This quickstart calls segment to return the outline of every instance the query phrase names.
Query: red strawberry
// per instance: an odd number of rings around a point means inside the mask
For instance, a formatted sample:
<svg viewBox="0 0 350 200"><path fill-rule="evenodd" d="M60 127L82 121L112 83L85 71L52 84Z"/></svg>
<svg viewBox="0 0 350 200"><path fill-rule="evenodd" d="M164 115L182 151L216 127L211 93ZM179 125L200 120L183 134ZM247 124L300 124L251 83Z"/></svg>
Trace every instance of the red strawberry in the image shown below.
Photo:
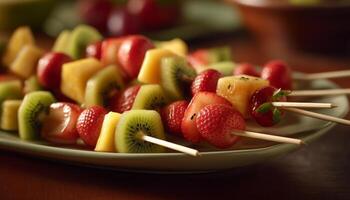
<svg viewBox="0 0 350 200"><path fill-rule="evenodd" d="M136 86L131 86L122 91L119 97L115 103L111 103L111 110L115 112L122 113L131 109L137 94L140 88L140 85L134 85Z"/></svg>
<svg viewBox="0 0 350 200"><path fill-rule="evenodd" d="M184 116L185 111L188 105L188 102L184 100L180 101L177 101L170 104L165 107L161 110L161 114L163 122L164 126L165 124L165 129L169 132L178 135L182 136L181 129L181 123Z"/></svg>
<svg viewBox="0 0 350 200"><path fill-rule="evenodd" d="M99 60L101 59L102 43L103 42L99 41L98 42L88 45L86 49L86 57L93 57Z"/></svg>
<svg viewBox="0 0 350 200"><path fill-rule="evenodd" d="M209 70L204 71L198 75L196 77L192 83L191 88L192 95L194 95L199 92L205 91L210 92L216 92L217 83L220 77L221 77L221 73L216 70L212 69L207 69Z"/></svg>
<svg viewBox="0 0 350 200"><path fill-rule="evenodd" d="M54 52L50 52L43 56L38 62L37 72L38 80L44 87L49 89L54 90L60 87L61 80L61 76L60 76L63 64L72 60L71 59L70 57L63 53Z"/></svg>
<svg viewBox="0 0 350 200"><path fill-rule="evenodd" d="M143 36L139 35L132 35L134 36L130 36L123 40L118 51L118 53L117 57L121 66L129 77L132 79L137 77L144 59L147 50L154 48L154 46L152 42L147 38Z"/></svg>
<svg viewBox="0 0 350 200"><path fill-rule="evenodd" d="M204 106L212 104L222 104L230 106L232 106L232 105L229 101L222 97L217 95L217 94L210 92L198 92L192 99L187 108L185 112L184 117L181 124L181 130L182 132L184 137L188 140L194 143L196 143L200 141L200 135L197 129L195 120L198 113Z"/></svg>
<svg viewBox="0 0 350 200"><path fill-rule="evenodd" d="M187 59L190 64L195 67L198 66L204 65L208 65L209 63L208 54L209 56L209 51L206 49L201 49L197 50L188 55Z"/></svg>
<svg viewBox="0 0 350 200"><path fill-rule="evenodd" d="M265 65L263 69L262 68L261 76L263 79L267 79L269 81L270 85L276 88L280 88L286 90L291 90L292 88L292 74L291 70L288 66L287 64L282 61L276 60L272 61L271 61Z"/></svg>
<svg viewBox="0 0 350 200"><path fill-rule="evenodd" d="M260 75L253 66L249 63L240 63L234 70L234 75L247 75L251 76L260 77Z"/></svg>
<svg viewBox="0 0 350 200"><path fill-rule="evenodd" d="M86 109L80 114L76 125L79 135L84 142L84 143L88 145L88 146L95 147L99 136L100 135L100 131L104 118L105 114L107 114L107 113L106 109L100 106L93 106L91 107Z"/></svg>
<svg viewBox="0 0 350 200"><path fill-rule="evenodd" d="M245 121L242 115L236 110L231 106L224 105L220 104L211 104L213 105L208 105L199 111L196 121L197 127L200 134L202 138L203 138L208 142L218 148L228 148L238 141L239 137L232 134L233 130L245 130Z"/></svg>
<svg viewBox="0 0 350 200"><path fill-rule="evenodd" d="M41 131L41 136L48 141L58 144L75 144L77 139L79 136L76 127L76 123L80 113L81 113L81 108L77 105L70 103L54 103L50 105L49 115L45 117L43 121L43 125Z"/></svg>

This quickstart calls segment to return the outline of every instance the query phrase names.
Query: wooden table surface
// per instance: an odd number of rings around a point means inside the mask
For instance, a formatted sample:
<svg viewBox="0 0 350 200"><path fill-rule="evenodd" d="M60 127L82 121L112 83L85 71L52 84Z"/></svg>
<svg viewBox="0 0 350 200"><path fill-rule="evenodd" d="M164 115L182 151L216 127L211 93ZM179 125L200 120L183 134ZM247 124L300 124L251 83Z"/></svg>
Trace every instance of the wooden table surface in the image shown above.
<svg viewBox="0 0 350 200"><path fill-rule="evenodd" d="M272 160L267 161L258 165L240 170L233 170L210 174L192 175L166 175L136 174L80 167L30 157L6 151L0 151L0 199L61 199L65 200L74 199L86 200L91 199L233 199L237 198L248 199L350 199L350 146L350 128L338 124L333 130L315 142L291 154ZM248 37L237 36L216 40L196 42L194 46L203 47L221 44L232 44L235 61L247 61L257 64L263 64L272 57L260 50L255 43ZM324 71L338 69L346 69L350 64L350 59L338 58L329 58L324 56L284 54L284 58L289 62L294 69L306 72ZM350 87L350 81L348 78L335 81L343 87Z"/></svg>

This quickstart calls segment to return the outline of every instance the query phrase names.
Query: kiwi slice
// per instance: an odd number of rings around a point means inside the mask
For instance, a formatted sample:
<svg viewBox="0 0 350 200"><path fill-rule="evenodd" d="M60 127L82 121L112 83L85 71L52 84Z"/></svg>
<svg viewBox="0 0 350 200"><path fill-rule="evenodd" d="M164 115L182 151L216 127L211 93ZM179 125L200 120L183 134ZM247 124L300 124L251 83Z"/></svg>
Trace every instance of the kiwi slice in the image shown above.
<svg viewBox="0 0 350 200"><path fill-rule="evenodd" d="M231 61L221 61L223 62L219 62L209 65L207 69L214 69L221 73L224 76L229 76L233 75L233 71L236 66L237 65L233 62Z"/></svg>
<svg viewBox="0 0 350 200"><path fill-rule="evenodd" d="M115 143L117 151L121 153L159 153L165 151L164 147L147 142L142 140L141 137L143 135L151 136L160 139L164 140L165 136L163 127L159 113L155 111L151 110L132 110L123 113L117 126L115 133Z"/></svg>
<svg viewBox="0 0 350 200"><path fill-rule="evenodd" d="M100 71L88 80L86 87L85 94L85 102L86 106L99 105L103 106L107 106L108 104L108 100L115 95L115 93L119 91L124 88L124 85L122 77L120 73L115 65L110 65Z"/></svg>
<svg viewBox="0 0 350 200"><path fill-rule="evenodd" d="M66 52L69 55L74 59L77 59L83 56L85 51L86 46L90 44L98 41L102 39L102 37L100 33L94 28L90 26L84 25L79 25L72 31L69 37L69 41Z"/></svg>
<svg viewBox="0 0 350 200"><path fill-rule="evenodd" d="M61 32L57 38L52 49L52 51L57 52L67 53L66 52L66 48L69 42L69 40L71 32L69 30L65 30Z"/></svg>
<svg viewBox="0 0 350 200"><path fill-rule="evenodd" d="M232 60L231 53L232 55L230 47L226 46L221 46L223 47L217 47L209 49L209 57L208 59L210 64L225 61L230 61Z"/></svg>
<svg viewBox="0 0 350 200"><path fill-rule="evenodd" d="M18 113L19 135L21 139L26 140L30 140L34 139L38 137L40 132L42 118L48 113L50 105L55 102L55 98L53 96L50 92L42 91L32 92L27 94L24 98L22 103L19 108Z"/></svg>
<svg viewBox="0 0 350 200"><path fill-rule="evenodd" d="M23 97L22 90L22 85L21 81L17 80L10 80L12 81L1 82L0 85L0 105L1 105L3 101L11 99L20 99Z"/></svg>
<svg viewBox="0 0 350 200"><path fill-rule="evenodd" d="M170 99L175 100L183 99L186 93L186 89L190 88L190 85L195 77L196 73L194 69L188 65L185 59L181 57L177 57L168 57L162 58L161 63L161 84L166 94Z"/></svg>
<svg viewBox="0 0 350 200"><path fill-rule="evenodd" d="M20 100L7 100L3 102L1 106L1 111L2 109L1 115L0 128L3 130L10 131L14 131L18 130L18 117L17 113L22 101Z"/></svg>
<svg viewBox="0 0 350 200"><path fill-rule="evenodd" d="M166 97L161 86L157 84L151 84L147 85L142 85L139 90L137 94L133 104L132 109L138 109L153 110L157 110L159 109L166 104Z"/></svg>
<svg viewBox="0 0 350 200"><path fill-rule="evenodd" d="M34 75L32 76L26 80L24 82L24 93L28 93L36 91L43 90L43 88L40 84L38 80L37 76Z"/></svg>

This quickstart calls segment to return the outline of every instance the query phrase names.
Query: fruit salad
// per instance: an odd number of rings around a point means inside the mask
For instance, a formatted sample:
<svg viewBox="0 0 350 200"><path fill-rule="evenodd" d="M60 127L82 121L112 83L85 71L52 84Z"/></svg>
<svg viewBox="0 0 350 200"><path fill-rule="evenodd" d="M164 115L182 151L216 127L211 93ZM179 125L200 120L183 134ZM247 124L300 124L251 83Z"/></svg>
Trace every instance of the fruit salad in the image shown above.
<svg viewBox="0 0 350 200"><path fill-rule="evenodd" d="M165 141L171 135L194 144L206 142L217 148L229 148L239 140L239 136L230 135L231 130L245 130L246 120L256 120L261 126L271 126L279 122L284 113L272 105L270 101L286 101L286 90L291 89L291 72L287 65L281 61L270 61L259 74L249 63L236 64L232 61L230 47L220 47L199 49L189 53L186 43L180 39L168 41L153 41L143 35L133 35L111 38L103 38L95 28L85 25L81 25L71 30L65 30L59 35L51 49L45 50L38 46L29 27L19 27L9 39L1 56L2 66L0 77L0 126L1 130L18 132L19 137L23 140L44 140L56 145L76 145L78 140L91 150L107 152L134 153L145 153L164 152L165 148L143 140L144 136L151 136Z"/></svg>

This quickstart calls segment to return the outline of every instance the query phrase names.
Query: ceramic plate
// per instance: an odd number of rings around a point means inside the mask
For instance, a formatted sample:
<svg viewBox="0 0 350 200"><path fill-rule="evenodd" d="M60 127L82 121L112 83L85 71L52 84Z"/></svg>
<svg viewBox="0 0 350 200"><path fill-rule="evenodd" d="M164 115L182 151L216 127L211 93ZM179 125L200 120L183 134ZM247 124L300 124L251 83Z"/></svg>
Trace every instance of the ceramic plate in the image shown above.
<svg viewBox="0 0 350 200"><path fill-rule="evenodd" d="M0 132L0 148L37 157L75 164L86 165L93 167L109 168L117 170L122 170L155 173L197 173L242 167L258 163L271 158L289 153L302 147L289 144L279 144L250 139L241 139L232 149L226 150L219 150L213 149L204 144L195 147L201 151L201 156L193 157L179 153L139 154L109 153L96 152L69 147L61 147L51 146L43 141L35 142L20 141L15 133ZM277 127L271 128L261 128L250 122L248 127L263 132L269 132L274 134L285 135L305 140L306 143L310 143L330 130L336 124L315 119L304 117L300 117L287 113L283 123ZM319 102L332 102L340 107L330 110L325 109L316 111L339 117L344 117L348 112L348 101L346 95L310 99ZM314 81L310 85L311 88L335 88L337 85L325 80Z"/></svg>

